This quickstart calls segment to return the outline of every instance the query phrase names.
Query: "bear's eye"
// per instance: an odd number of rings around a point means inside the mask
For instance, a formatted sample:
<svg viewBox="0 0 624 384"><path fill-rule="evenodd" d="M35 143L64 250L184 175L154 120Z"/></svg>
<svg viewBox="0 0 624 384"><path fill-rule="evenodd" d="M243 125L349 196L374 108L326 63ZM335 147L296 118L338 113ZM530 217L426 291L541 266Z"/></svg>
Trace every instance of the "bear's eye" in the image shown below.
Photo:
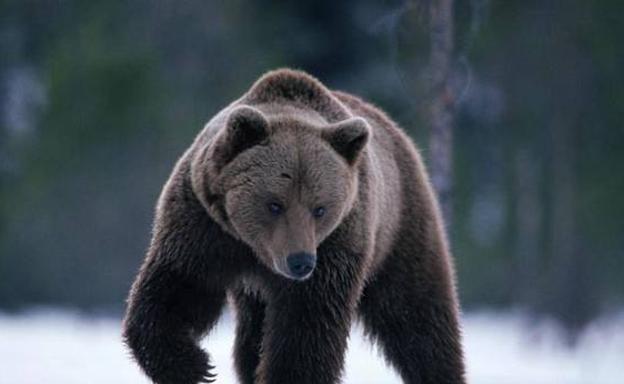
<svg viewBox="0 0 624 384"><path fill-rule="evenodd" d="M326 210L324 207L320 206L313 209L312 213L315 218L320 218L324 216L326 212Z"/></svg>
<svg viewBox="0 0 624 384"><path fill-rule="evenodd" d="M282 205L280 203L274 202L272 202L268 204L268 209L271 214L275 216L278 216L282 214L284 209Z"/></svg>

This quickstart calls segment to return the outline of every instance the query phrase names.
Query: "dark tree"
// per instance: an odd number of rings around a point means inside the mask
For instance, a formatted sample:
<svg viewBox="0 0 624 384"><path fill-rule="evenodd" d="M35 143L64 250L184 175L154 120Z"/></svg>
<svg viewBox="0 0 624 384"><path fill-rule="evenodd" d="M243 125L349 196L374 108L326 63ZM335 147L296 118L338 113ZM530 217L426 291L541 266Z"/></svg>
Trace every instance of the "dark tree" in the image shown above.
<svg viewBox="0 0 624 384"><path fill-rule="evenodd" d="M429 3L431 51L430 56L430 69L432 98L429 112L430 128L430 140L429 144L430 152L429 158L432 181L440 200L442 211L448 225L452 219L452 209L451 200L452 180L454 105L454 96L450 82L453 52L453 0L436 0Z"/></svg>

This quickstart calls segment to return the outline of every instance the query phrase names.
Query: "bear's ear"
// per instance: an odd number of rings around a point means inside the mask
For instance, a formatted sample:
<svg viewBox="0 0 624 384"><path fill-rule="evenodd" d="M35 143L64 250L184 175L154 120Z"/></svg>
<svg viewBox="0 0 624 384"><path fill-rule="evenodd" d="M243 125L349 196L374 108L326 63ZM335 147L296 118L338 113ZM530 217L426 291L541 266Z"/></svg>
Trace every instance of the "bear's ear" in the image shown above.
<svg viewBox="0 0 624 384"><path fill-rule="evenodd" d="M256 109L248 106L241 106L233 110L227 119L226 126L216 139L213 154L213 160L218 164L219 168L226 165L242 152L264 141L269 136L269 127L268 122L262 113Z"/></svg>
<svg viewBox="0 0 624 384"><path fill-rule="evenodd" d="M368 124L363 118L355 117L335 124L323 129L322 136L347 162L348 164L353 165L357 160L359 155L369 140L370 134L370 128Z"/></svg>

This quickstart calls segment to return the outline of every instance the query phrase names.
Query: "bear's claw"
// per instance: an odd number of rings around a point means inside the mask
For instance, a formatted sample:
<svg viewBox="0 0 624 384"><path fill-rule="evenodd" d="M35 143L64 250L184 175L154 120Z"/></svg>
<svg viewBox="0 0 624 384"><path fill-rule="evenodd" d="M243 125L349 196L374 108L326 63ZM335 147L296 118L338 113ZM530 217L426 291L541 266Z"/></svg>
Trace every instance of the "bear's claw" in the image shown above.
<svg viewBox="0 0 624 384"><path fill-rule="evenodd" d="M209 371L206 373L205 373L200 381L202 383L212 383L216 381L217 374L216 373L212 373ZM208 366L208 370L211 370L215 368L214 366L210 365Z"/></svg>

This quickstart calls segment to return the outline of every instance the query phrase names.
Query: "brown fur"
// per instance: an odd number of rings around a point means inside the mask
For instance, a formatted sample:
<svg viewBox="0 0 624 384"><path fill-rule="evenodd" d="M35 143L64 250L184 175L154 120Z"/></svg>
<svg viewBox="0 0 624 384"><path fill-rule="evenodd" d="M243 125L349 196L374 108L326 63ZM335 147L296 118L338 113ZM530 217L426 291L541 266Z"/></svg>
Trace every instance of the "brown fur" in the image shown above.
<svg viewBox="0 0 624 384"><path fill-rule="evenodd" d="M194 383L212 380L207 355L198 346L198 340L216 323L228 294L236 310L237 330L234 355L237 372L242 383L280 384L289 383L339 383L349 331L353 319L360 318L368 335L381 346L387 360L399 372L405 383L464 383L464 374L453 269L437 205L420 156L406 135L382 112L352 95L330 91L310 75L290 69L266 73L247 93L213 118L178 162L158 202L152 244L131 291L124 326L124 338L144 371L157 383ZM317 263L312 273L299 279L292 277L289 254L306 254ZM314 216L320 206L325 215Z"/></svg>

